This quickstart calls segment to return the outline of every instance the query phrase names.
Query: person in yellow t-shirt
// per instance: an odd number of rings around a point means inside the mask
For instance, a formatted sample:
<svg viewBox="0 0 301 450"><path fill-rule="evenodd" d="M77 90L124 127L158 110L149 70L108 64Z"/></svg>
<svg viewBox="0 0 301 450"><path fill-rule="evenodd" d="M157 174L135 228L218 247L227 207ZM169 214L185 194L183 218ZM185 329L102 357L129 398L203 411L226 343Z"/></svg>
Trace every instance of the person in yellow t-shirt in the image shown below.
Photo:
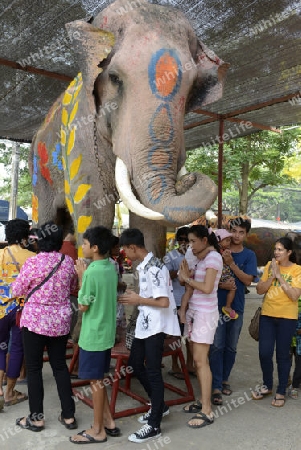
<svg viewBox="0 0 301 450"><path fill-rule="evenodd" d="M13 297L11 291L11 285L18 275L22 266L29 257L35 256L35 254L25 248L28 244L27 240L29 234L30 226L27 221L19 219L12 219L7 224L5 230L8 246L0 250L0 396L4 396L4 406L11 406L27 399L26 395L15 390L15 385L20 373L23 360L23 348L21 332L20 328L16 324L16 312L20 299ZM6 371L6 357L8 350L8 345L11 338L11 345L8 366ZM7 377L7 387L5 393L3 391L3 381L5 370Z"/></svg>
<svg viewBox="0 0 301 450"><path fill-rule="evenodd" d="M296 264L296 256L293 250L293 241L288 237L282 237L276 241L274 249L274 258L266 266L263 274L256 288L259 295L264 294L262 309L259 328L259 356L263 377L263 386L258 390L252 393L254 399L259 400L272 393L273 383L273 356L275 344L276 344L276 356L278 375L278 384L275 396L272 402L272 406L279 407L283 406L285 402L285 396L291 364L290 353L290 349L291 341L296 329L298 314L298 299L301 294L301 266Z"/></svg>

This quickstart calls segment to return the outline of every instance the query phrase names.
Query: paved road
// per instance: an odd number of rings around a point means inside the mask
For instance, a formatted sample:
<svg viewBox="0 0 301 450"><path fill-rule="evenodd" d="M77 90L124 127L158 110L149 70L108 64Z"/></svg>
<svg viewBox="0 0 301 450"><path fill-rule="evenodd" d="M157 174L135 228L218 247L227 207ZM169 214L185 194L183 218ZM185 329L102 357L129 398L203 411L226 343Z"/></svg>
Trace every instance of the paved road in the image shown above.
<svg viewBox="0 0 301 450"><path fill-rule="evenodd" d="M255 294L255 288L251 286L251 293L246 296L247 302L244 325L239 344L237 359L230 381L234 393L229 397L224 397L224 405L214 409L216 417L215 423L202 429L196 430L189 429L186 425L189 415L182 413L182 405L170 407L171 414L162 420L162 439L142 444L135 444L128 441L126 436L139 428L136 416L120 419L116 422L122 430L123 436L116 438L109 438L107 443L101 444L101 448L106 449L114 448L119 449L156 450L160 449L169 450L196 449L216 450L220 448L224 450L284 450L301 450L300 425L300 416L301 396L297 401L288 398L283 408L276 408L271 406L271 397L258 401L250 400L250 389L262 381L258 358L257 344L248 335L247 326L253 313L260 302L261 298ZM48 363L46 363L44 369L46 429L39 433L34 433L14 426L16 418L28 414L28 402L5 408L4 412L0 413L0 449L11 450L65 450L74 449L74 445L68 441L68 437L72 435L71 431L66 430L57 420L60 410L55 384ZM77 402L77 415L80 431L90 426L92 418L92 410L81 402ZM183 386L183 381L176 380L167 374L171 364L169 358L165 358L164 376L167 381L175 384L179 387ZM134 400L120 394L118 400L118 408L123 409L133 406ZM197 381L193 377L192 381L196 396L198 392ZM134 379L133 384L138 392L142 392L138 383ZM17 386L22 390L26 390L25 386ZM170 398L168 391L165 395Z"/></svg>

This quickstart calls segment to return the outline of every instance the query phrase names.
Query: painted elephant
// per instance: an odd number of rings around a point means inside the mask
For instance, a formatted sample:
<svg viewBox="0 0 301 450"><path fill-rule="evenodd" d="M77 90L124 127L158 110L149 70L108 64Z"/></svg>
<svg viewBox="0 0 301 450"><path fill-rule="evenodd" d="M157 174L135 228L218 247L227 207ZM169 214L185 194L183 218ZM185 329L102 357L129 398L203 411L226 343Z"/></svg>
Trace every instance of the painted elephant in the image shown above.
<svg viewBox="0 0 301 450"><path fill-rule="evenodd" d="M80 72L50 110L43 125L35 136L32 148L33 210L33 220L38 224L56 216L58 210L67 208L72 217L79 240L87 227L101 224L108 227L112 227L116 200L120 197L131 212L131 226L140 227L152 236L148 247L154 249L154 242L163 239L165 224L181 225L193 221L211 205L216 197L216 185L207 177L198 173L184 174L185 148L183 131L184 115L221 97L224 78L228 66L198 40L185 16L173 7L151 4L144 0L132 2L129 12L128 1L118 0L105 9L90 23L76 21L65 25L73 37L72 43L77 59Z"/></svg>
<svg viewBox="0 0 301 450"><path fill-rule="evenodd" d="M251 228L246 240L246 246L254 251L256 255L257 259L257 266L265 266L274 256L274 247L276 240L282 237L286 236L290 237L293 241L293 250L295 251L298 264L301 264L301 233L287 229L274 229L262 227L263 228Z"/></svg>

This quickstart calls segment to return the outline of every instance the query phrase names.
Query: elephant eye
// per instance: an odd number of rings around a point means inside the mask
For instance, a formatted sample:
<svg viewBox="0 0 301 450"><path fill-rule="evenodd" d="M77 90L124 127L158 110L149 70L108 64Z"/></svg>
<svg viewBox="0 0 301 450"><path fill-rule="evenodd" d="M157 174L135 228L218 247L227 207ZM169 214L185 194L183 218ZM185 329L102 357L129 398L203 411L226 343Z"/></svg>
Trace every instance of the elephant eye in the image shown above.
<svg viewBox="0 0 301 450"><path fill-rule="evenodd" d="M110 80L112 83L112 84L120 86L122 83L122 82L118 76L119 75L113 74L115 73L110 73L109 76Z"/></svg>

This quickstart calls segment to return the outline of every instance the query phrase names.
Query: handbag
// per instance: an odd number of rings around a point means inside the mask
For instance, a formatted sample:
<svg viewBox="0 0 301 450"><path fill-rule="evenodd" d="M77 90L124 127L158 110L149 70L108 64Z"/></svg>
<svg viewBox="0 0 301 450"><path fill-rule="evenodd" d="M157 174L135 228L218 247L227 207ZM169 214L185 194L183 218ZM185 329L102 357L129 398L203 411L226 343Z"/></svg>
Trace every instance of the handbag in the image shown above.
<svg viewBox="0 0 301 450"><path fill-rule="evenodd" d="M259 324L261 313L261 307L258 307L254 314L253 318L252 318L248 329L249 331L250 336L256 341L259 341Z"/></svg>
<svg viewBox="0 0 301 450"><path fill-rule="evenodd" d="M29 299L31 295L35 292L44 284L45 284L58 269L61 264L64 260L65 259L65 255L63 254L60 260L47 276L39 285L35 286L19 306L16 312L16 316L15 320L18 327L20 327L20 323L23 309L25 304Z"/></svg>
<svg viewBox="0 0 301 450"><path fill-rule="evenodd" d="M136 307L129 319L126 329L125 341L125 345L128 350L131 350L132 344L135 337L136 321L137 321L138 313L139 312L137 307Z"/></svg>

